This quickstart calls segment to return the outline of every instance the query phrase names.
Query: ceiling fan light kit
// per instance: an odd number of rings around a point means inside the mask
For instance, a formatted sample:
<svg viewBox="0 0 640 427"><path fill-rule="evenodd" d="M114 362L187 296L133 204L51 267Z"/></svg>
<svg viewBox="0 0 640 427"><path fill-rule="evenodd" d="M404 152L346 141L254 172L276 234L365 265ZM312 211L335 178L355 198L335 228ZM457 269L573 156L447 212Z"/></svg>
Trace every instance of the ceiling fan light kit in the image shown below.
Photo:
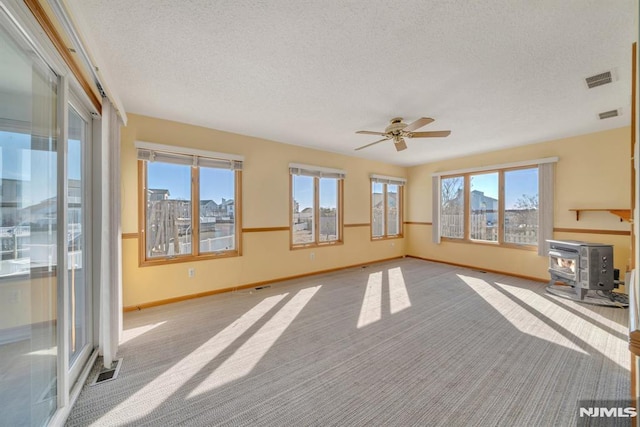
<svg viewBox="0 0 640 427"><path fill-rule="evenodd" d="M401 137L397 137L394 142L394 144L396 148L397 151L401 151L406 149L407 147L405 140Z"/></svg>
<svg viewBox="0 0 640 427"><path fill-rule="evenodd" d="M356 148L355 151L360 150L387 140L392 140L397 151L401 151L407 148L406 142L404 138L422 138L445 137L452 133L449 131L413 132L435 120L431 118L423 117L409 124L404 123L400 117L395 117L390 120L390 124L385 128L384 132L362 131L356 131L357 134L384 136L384 138L369 144Z"/></svg>

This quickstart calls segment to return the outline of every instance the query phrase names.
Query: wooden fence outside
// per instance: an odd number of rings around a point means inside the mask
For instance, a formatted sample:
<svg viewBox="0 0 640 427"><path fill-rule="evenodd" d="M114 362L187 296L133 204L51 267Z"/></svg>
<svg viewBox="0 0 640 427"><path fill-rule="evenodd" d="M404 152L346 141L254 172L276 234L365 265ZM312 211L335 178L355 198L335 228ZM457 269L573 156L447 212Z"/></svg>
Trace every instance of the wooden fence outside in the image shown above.
<svg viewBox="0 0 640 427"><path fill-rule="evenodd" d="M507 243L531 245L537 245L538 231L537 225L523 224L518 224L514 225L507 225L504 229L504 242ZM470 238L474 240L493 241L497 241L498 224L492 224L487 222L487 214L470 214ZM441 237L464 238L464 214L445 214L440 216Z"/></svg>

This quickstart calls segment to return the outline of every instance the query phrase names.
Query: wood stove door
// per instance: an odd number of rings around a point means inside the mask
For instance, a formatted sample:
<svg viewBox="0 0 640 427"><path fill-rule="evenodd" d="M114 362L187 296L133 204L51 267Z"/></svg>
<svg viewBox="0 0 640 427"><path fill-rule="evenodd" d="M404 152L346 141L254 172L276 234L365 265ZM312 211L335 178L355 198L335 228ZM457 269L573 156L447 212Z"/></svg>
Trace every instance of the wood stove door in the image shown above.
<svg viewBox="0 0 640 427"><path fill-rule="evenodd" d="M549 272L552 274L570 281L577 281L578 263L579 257L578 253L554 249L549 251Z"/></svg>

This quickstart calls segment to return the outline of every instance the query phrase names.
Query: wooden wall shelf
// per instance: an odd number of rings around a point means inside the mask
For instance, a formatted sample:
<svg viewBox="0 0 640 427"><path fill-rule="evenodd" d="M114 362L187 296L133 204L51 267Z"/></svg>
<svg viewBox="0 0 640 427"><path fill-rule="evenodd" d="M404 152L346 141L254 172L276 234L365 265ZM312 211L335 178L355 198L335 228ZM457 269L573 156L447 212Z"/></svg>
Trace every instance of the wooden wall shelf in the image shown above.
<svg viewBox="0 0 640 427"><path fill-rule="evenodd" d="M576 221L579 221L580 213L581 212L597 211L604 212L609 212L619 217L621 222L624 221L631 222L631 209L623 209L601 208L583 208L579 209L568 209L576 212Z"/></svg>

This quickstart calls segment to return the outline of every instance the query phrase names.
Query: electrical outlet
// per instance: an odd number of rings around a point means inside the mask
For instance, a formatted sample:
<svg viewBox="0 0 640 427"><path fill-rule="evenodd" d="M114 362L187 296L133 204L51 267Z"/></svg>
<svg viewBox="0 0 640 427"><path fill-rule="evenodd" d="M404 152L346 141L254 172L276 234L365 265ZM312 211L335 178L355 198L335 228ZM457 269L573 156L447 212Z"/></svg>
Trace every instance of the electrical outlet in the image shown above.
<svg viewBox="0 0 640 427"><path fill-rule="evenodd" d="M193 278L195 275L195 269L193 268L189 268L188 271L188 276L189 278Z"/></svg>
<svg viewBox="0 0 640 427"><path fill-rule="evenodd" d="M312 252L310 254L310 260L314 260L315 258L315 254L316 253Z"/></svg>
<svg viewBox="0 0 640 427"><path fill-rule="evenodd" d="M391 247L394 247L395 246L395 242L391 242Z"/></svg>

